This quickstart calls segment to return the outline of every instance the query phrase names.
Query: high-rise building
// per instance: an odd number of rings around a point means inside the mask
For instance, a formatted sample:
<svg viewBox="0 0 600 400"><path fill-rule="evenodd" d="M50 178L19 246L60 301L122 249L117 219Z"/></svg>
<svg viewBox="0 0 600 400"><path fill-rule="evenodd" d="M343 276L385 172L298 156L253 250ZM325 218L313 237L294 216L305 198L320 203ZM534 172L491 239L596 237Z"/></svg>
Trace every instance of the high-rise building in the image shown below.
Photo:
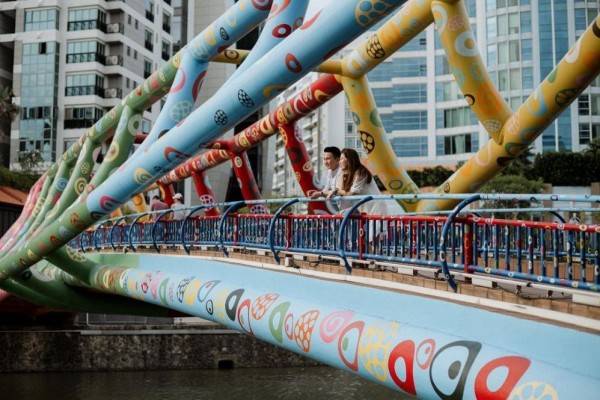
<svg viewBox="0 0 600 400"><path fill-rule="evenodd" d="M453 165L472 156L488 139L488 135L466 103L456 83L433 24L367 75L387 133L396 153L408 167L418 165ZM514 111L529 96L540 81L546 77L597 15L600 5L599 0L464 0L481 55L486 61L491 78ZM600 136L600 78L596 80L535 142L534 151L579 150L593 139ZM346 146L361 148L352 119L346 114Z"/></svg>
<svg viewBox="0 0 600 400"><path fill-rule="evenodd" d="M12 86L19 114L11 126L10 166L19 169L19 157L25 153L38 151L46 164L54 161L97 120L147 77L172 55L173 44L183 40L173 36L172 27L186 26L181 20L181 12L177 17L171 0L101 0L59 0L50 2L30 1L0 1L0 84ZM160 104L155 104L143 113L143 131L148 132L160 109ZM178 0L178 8L183 7Z"/></svg>

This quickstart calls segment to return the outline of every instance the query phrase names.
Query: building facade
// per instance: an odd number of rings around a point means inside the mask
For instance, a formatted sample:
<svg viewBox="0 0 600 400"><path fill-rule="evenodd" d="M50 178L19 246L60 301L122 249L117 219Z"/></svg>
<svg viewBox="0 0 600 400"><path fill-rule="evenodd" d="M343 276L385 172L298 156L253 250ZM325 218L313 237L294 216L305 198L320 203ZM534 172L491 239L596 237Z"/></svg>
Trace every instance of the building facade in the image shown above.
<svg viewBox="0 0 600 400"><path fill-rule="evenodd" d="M174 24L175 10L171 0L130 0L126 1L94 0L25 0L19 1L0 2L0 74L3 85L11 85L20 114L11 125L10 168L20 168L20 156L34 152L40 153L43 162L42 167L54 161L96 121L138 85L173 54L173 44L182 40L173 36L172 26L182 26ZM143 131L148 132L160 109L160 104L155 104L143 113Z"/></svg>
<svg viewBox="0 0 600 400"><path fill-rule="evenodd" d="M470 158L488 139L488 135L469 108L456 84L433 24L371 72L368 76L383 122L395 152L407 166L441 165L454 166L459 161ZM465 0L473 32L492 79L513 110L517 109L542 79L546 77L597 15L600 5L599 0ZM535 143L534 152L571 150L578 151L595 138L600 137L600 78L596 81L551 125L542 134ZM346 146L361 148L352 118L346 113Z"/></svg>

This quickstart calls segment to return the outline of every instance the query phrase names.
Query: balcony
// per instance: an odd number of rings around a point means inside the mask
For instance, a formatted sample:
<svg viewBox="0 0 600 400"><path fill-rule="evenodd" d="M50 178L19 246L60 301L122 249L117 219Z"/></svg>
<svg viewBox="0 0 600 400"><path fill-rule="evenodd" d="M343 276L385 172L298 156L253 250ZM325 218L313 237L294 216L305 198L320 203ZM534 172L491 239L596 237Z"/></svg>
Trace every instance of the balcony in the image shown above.
<svg viewBox="0 0 600 400"><path fill-rule="evenodd" d="M111 56L107 56L105 65L110 66L122 66L123 64L123 60L122 56L118 55L113 55Z"/></svg>
<svg viewBox="0 0 600 400"><path fill-rule="evenodd" d="M171 0L164 0L165 3L169 5L171 5Z"/></svg>
<svg viewBox="0 0 600 400"><path fill-rule="evenodd" d="M64 122L64 129L75 129L88 128L92 126L95 122L94 120L88 119L65 119Z"/></svg>
<svg viewBox="0 0 600 400"><path fill-rule="evenodd" d="M105 90L105 98L122 98L122 89L120 88L109 88Z"/></svg>
<svg viewBox="0 0 600 400"><path fill-rule="evenodd" d="M152 74L152 71L148 70L145 70L143 74L144 78L145 79L149 78Z"/></svg>
<svg viewBox="0 0 600 400"><path fill-rule="evenodd" d="M171 32L171 29L169 24L167 24L163 23L162 28L164 32L169 33Z"/></svg>
<svg viewBox="0 0 600 400"><path fill-rule="evenodd" d="M145 16L149 21L154 22L154 14L151 12L147 10L145 12Z"/></svg>
<svg viewBox="0 0 600 400"><path fill-rule="evenodd" d="M150 51L153 51L153 45L151 41L147 40L145 40L145 48Z"/></svg>
<svg viewBox="0 0 600 400"><path fill-rule="evenodd" d="M164 52L163 50L162 55L162 59L166 61L168 61L170 58L170 54L168 52Z"/></svg>
<svg viewBox="0 0 600 400"><path fill-rule="evenodd" d="M67 63L78 63L93 62L97 62L105 65L106 60L104 55L97 53L78 53L74 54L67 54Z"/></svg>
<svg viewBox="0 0 600 400"><path fill-rule="evenodd" d="M111 23L113 24L108 24L106 27L106 33L119 33L123 34L124 32L124 27L122 23Z"/></svg>
<svg viewBox="0 0 600 400"><path fill-rule="evenodd" d="M97 29L107 34L107 25L103 22L99 20L86 20L84 21L72 21L68 22L68 31L77 31L90 30Z"/></svg>
<svg viewBox="0 0 600 400"><path fill-rule="evenodd" d="M104 88L93 85L88 86L71 86L65 88L65 96L77 96L96 95L100 97L105 97L105 92Z"/></svg>

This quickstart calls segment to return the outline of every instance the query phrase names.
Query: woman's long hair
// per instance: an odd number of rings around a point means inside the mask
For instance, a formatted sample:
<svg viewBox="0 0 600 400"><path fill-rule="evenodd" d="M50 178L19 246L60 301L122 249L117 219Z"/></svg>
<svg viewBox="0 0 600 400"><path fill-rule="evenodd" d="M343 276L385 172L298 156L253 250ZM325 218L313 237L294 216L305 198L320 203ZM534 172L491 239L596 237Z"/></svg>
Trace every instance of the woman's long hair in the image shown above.
<svg viewBox="0 0 600 400"><path fill-rule="evenodd" d="M356 150L349 148L344 148L341 152L346 159L348 164L348 171L342 171L343 174L342 179L342 189L345 191L349 191L351 188L355 178L361 179L365 178L367 179L367 183L371 183L372 175L369 171L361 162L358 154Z"/></svg>

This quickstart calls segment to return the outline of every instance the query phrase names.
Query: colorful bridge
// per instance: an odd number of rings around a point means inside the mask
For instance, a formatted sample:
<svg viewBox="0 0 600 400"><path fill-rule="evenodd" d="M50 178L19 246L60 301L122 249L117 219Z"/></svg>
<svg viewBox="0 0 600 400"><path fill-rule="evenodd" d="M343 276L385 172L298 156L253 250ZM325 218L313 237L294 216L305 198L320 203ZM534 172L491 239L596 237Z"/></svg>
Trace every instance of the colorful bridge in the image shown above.
<svg viewBox="0 0 600 400"><path fill-rule="evenodd" d="M0 288L29 301L52 308L90 312L165 315L175 312L200 316L421 398L597 399L600 388L599 338L600 226L490 218L491 213L511 211L478 209L479 217L466 207L473 202L513 199L540 202L540 206L526 212L561 211L542 204L555 199L598 206L600 197L470 195L528 147L600 72L600 19L595 20L570 51L520 108L512 112L488 77L461 1L415 0L349 0L332 2L304 22L307 0L240 0L93 126L33 186L21 217L1 240ZM390 147L365 75L434 21L456 81L471 108L490 135L490 141L431 195L420 194ZM307 197L319 188L302 141L294 133L294 122L341 91L346 93L372 170L408 213L397 216L356 215L364 202L385 200L378 197L353 198L355 206L340 215L330 215L325 202L304 199L260 200L245 151L274 135L281 133L300 185ZM146 212L142 194L156 183L169 199L171 183L191 177L204 204L188 211L185 221L169 221L170 210L153 216ZM300 94L231 139L221 141L218 137L312 70L325 73ZM217 205L203 171L231 159L245 200ZM207 103L194 106L210 61L240 64L235 73ZM141 127L141 111L167 94L167 101L156 123L132 156L128 157ZM339 60L330 58L364 31L389 16L385 23L353 51ZM265 20L261 37L251 52L227 48ZM110 217L132 198L140 214ZM101 163L94 165L95 152L107 140L111 144ZM309 214L289 213L300 203L306 203ZM553 305L560 300L570 299L565 309Z"/></svg>

